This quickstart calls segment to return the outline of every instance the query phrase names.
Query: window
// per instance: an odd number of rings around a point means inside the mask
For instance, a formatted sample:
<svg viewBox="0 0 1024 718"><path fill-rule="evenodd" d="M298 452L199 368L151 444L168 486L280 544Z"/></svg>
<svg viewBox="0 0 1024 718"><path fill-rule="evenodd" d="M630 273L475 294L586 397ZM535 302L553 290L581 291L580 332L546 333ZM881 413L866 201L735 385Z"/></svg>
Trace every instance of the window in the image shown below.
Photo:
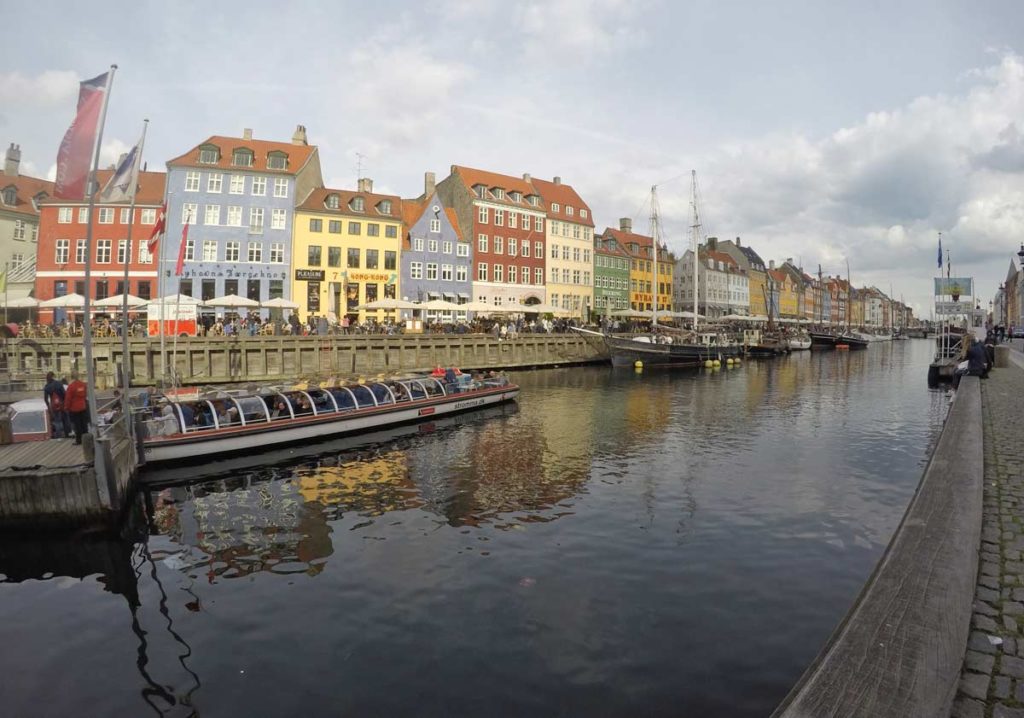
<svg viewBox="0 0 1024 718"><path fill-rule="evenodd" d="M239 227L242 225L242 210L241 206L229 206L227 213L227 225Z"/></svg>
<svg viewBox="0 0 1024 718"><path fill-rule="evenodd" d="M439 242L435 239L429 239L427 243L427 251L431 253L438 253Z"/></svg>
<svg viewBox="0 0 1024 718"><path fill-rule="evenodd" d="M591 249L583 249L583 259L584 263L591 263Z"/></svg>
<svg viewBox="0 0 1024 718"><path fill-rule="evenodd" d="M488 252L488 239L487 235L483 234L478 234L478 252Z"/></svg>
<svg viewBox="0 0 1024 718"><path fill-rule="evenodd" d="M249 233L256 234L262 234L264 226L264 208L251 207L250 210L250 214Z"/></svg>
<svg viewBox="0 0 1024 718"><path fill-rule="evenodd" d="M538 232L542 232L544 228L544 219L540 216L536 216L534 219L534 230Z"/></svg>
<svg viewBox="0 0 1024 718"><path fill-rule="evenodd" d="M511 237L508 240L507 250L508 256L513 257L517 256L518 252L518 239Z"/></svg>
<svg viewBox="0 0 1024 718"><path fill-rule="evenodd" d="M108 264L111 262L112 240L108 239L102 239L97 241L97 263L102 264Z"/></svg>
<svg viewBox="0 0 1024 718"><path fill-rule="evenodd" d="M543 258L543 243L540 241L535 241L534 250L534 257L539 259ZM527 256L527 252L526 254L525 251L523 256Z"/></svg>
<svg viewBox="0 0 1024 718"><path fill-rule="evenodd" d="M437 263L426 263L426 280L437 280L438 276L438 267Z"/></svg>
<svg viewBox="0 0 1024 718"><path fill-rule="evenodd" d="M557 268L553 268L549 271L551 271L551 283L558 283L559 270Z"/></svg>
<svg viewBox="0 0 1024 718"><path fill-rule="evenodd" d="M184 184L184 191L189 192L194 192L199 191L200 185L200 173L197 171L187 171Z"/></svg>
<svg viewBox="0 0 1024 718"><path fill-rule="evenodd" d="M493 253L498 254L503 254L504 250L503 243L503 238L499 236L495 236L493 240Z"/></svg>
<svg viewBox="0 0 1024 718"><path fill-rule="evenodd" d="M413 238L413 250L419 252L423 251L424 247L424 240L421 238Z"/></svg>
<svg viewBox="0 0 1024 718"><path fill-rule="evenodd" d="M131 208L122 208L120 211L119 223L123 225L130 224L131 222Z"/></svg>
<svg viewBox="0 0 1024 718"><path fill-rule="evenodd" d="M573 236L576 240L580 238L580 226L578 225L572 225L573 232Z"/></svg>
<svg viewBox="0 0 1024 718"><path fill-rule="evenodd" d="M79 264L84 264L86 261L86 239L78 239L76 242L76 249L75 262Z"/></svg>
<svg viewBox="0 0 1024 718"><path fill-rule="evenodd" d="M78 224L88 224L89 220L89 212L88 207L80 207L78 213Z"/></svg>
<svg viewBox="0 0 1024 718"><path fill-rule="evenodd" d="M508 226L511 228L517 228L518 220L518 213L509 211Z"/></svg>
<svg viewBox="0 0 1024 718"><path fill-rule="evenodd" d="M579 213L581 218L586 219L588 216L588 210L584 208L581 208Z"/></svg>
<svg viewBox="0 0 1024 718"><path fill-rule="evenodd" d="M530 284L530 270L528 266L521 266L521 280L523 284Z"/></svg>
<svg viewBox="0 0 1024 718"><path fill-rule="evenodd" d="M270 152L267 157L267 165L268 169L279 170L283 170L287 169L287 156L281 152Z"/></svg>
<svg viewBox="0 0 1024 718"><path fill-rule="evenodd" d="M262 263L262 244L259 242L253 242L251 241L247 243L247 262L252 263Z"/></svg>
<svg viewBox="0 0 1024 718"><path fill-rule="evenodd" d="M137 294L141 299L145 299L147 300L151 298L151 283L147 280L139 280L137 287Z"/></svg>
<svg viewBox="0 0 1024 718"><path fill-rule="evenodd" d="M392 204L390 200L383 200L378 204L378 209L381 214L388 215L392 214Z"/></svg>
<svg viewBox="0 0 1024 718"><path fill-rule="evenodd" d="M242 175L230 175L230 181L229 192L232 194L244 194L245 177Z"/></svg>
<svg viewBox="0 0 1024 718"><path fill-rule="evenodd" d="M205 262L213 262L217 261L217 244L215 240L204 240L202 247L202 260Z"/></svg>
<svg viewBox="0 0 1024 718"><path fill-rule="evenodd" d="M150 208L148 209L143 209L141 212L141 216L140 220L142 225L154 225L156 222L156 208Z"/></svg>
<svg viewBox="0 0 1024 718"><path fill-rule="evenodd" d="M212 173L208 175L207 188L207 192L212 193L221 193L222 187L223 175L220 173Z"/></svg>
<svg viewBox="0 0 1024 718"><path fill-rule="evenodd" d="M141 241L139 244L138 263L143 264L152 264L153 257L149 250L148 241Z"/></svg>
<svg viewBox="0 0 1024 718"><path fill-rule="evenodd" d="M558 235L560 232L560 222L552 220L550 223L550 231L552 235Z"/></svg>
<svg viewBox="0 0 1024 718"><path fill-rule="evenodd" d="M237 149L233 151L232 159L232 163L234 166L245 167L251 167L254 163L254 155L252 151L245 149Z"/></svg>
<svg viewBox="0 0 1024 718"><path fill-rule="evenodd" d="M284 262L284 244L279 242L271 243L270 250L270 263L275 264L280 264Z"/></svg>
<svg viewBox="0 0 1024 718"><path fill-rule="evenodd" d="M321 264L321 255L322 251L320 245L309 245L308 250L308 256L307 260L309 266L319 267Z"/></svg>
<svg viewBox="0 0 1024 718"><path fill-rule="evenodd" d="M481 205L478 209L478 222L483 223L488 223L489 219L489 208Z"/></svg>
<svg viewBox="0 0 1024 718"><path fill-rule="evenodd" d="M375 237L379 236L380 225L375 223L367 223L367 236Z"/></svg>
<svg viewBox="0 0 1024 718"><path fill-rule="evenodd" d="M517 283L517 265L509 265L507 269L508 269L508 281L513 284Z"/></svg>
<svg viewBox="0 0 1024 718"><path fill-rule="evenodd" d="M397 238L397 233L398 227L395 225L385 225L385 237L389 239L393 239Z"/></svg>
<svg viewBox="0 0 1024 718"><path fill-rule="evenodd" d="M397 252L390 250L385 250L384 255L384 270L395 270L397 266Z"/></svg>
<svg viewBox="0 0 1024 718"><path fill-rule="evenodd" d="M534 271L534 284L539 285L543 285L543 268L537 267Z"/></svg>
<svg viewBox="0 0 1024 718"><path fill-rule="evenodd" d="M240 254L240 242L236 241L227 241L225 247L225 262L238 262Z"/></svg>
<svg viewBox="0 0 1024 718"><path fill-rule="evenodd" d="M67 264L69 260L70 250L70 240L66 239L60 239L56 241L55 250L55 263L60 264Z"/></svg>
<svg viewBox="0 0 1024 718"><path fill-rule="evenodd" d="M286 229L286 210L282 209L272 209L272 215L271 228L274 229L282 230Z"/></svg>
<svg viewBox="0 0 1024 718"><path fill-rule="evenodd" d="M504 220L505 214L504 210L495 209L495 213L494 222L496 226L504 226Z"/></svg>
<svg viewBox="0 0 1024 718"><path fill-rule="evenodd" d="M379 262L379 250L373 249L366 249L366 269L377 269Z"/></svg>
<svg viewBox="0 0 1024 718"><path fill-rule="evenodd" d="M273 196L276 198L288 198L288 182L287 178L275 178L274 185Z"/></svg>
<svg viewBox="0 0 1024 718"><path fill-rule="evenodd" d="M493 282L503 282L503 265L499 264L495 264L493 267Z"/></svg>
<svg viewBox="0 0 1024 718"><path fill-rule="evenodd" d="M58 223L63 224L71 223L72 219L72 209L68 207L62 207L58 209Z"/></svg>
<svg viewBox="0 0 1024 718"><path fill-rule="evenodd" d="M311 218L309 221L309 231L318 233L322 232L322 220L317 218Z"/></svg>
<svg viewBox="0 0 1024 718"><path fill-rule="evenodd" d="M569 217L574 215L574 208L571 206L566 205L565 209L566 213Z"/></svg>
<svg viewBox="0 0 1024 718"><path fill-rule="evenodd" d="M253 196L266 196L266 178L261 176L252 177L252 190L251 192Z"/></svg>
<svg viewBox="0 0 1024 718"><path fill-rule="evenodd" d="M329 209L339 209L340 203L339 196L336 194L331 194L326 197L325 206Z"/></svg>
<svg viewBox="0 0 1024 718"><path fill-rule="evenodd" d="M98 280L95 285L95 299L106 299L109 295L109 286L108 281L104 279L105 280Z"/></svg>
<svg viewBox="0 0 1024 718"><path fill-rule="evenodd" d="M410 275L411 279L422 279L423 266L422 262L411 262L409 266L410 266Z"/></svg>
<svg viewBox="0 0 1024 718"><path fill-rule="evenodd" d="M456 255L459 257L469 257L469 243L463 242L458 242L456 249Z"/></svg>
<svg viewBox="0 0 1024 718"><path fill-rule="evenodd" d="M195 240L190 239L186 241L185 253L184 254L185 261L195 261Z"/></svg>
<svg viewBox="0 0 1024 718"><path fill-rule="evenodd" d="M360 256L361 250L358 248L349 248L347 252L347 268L360 268Z"/></svg>
<svg viewBox="0 0 1024 718"><path fill-rule="evenodd" d="M453 243L450 241L445 241L442 245L443 249L442 250L444 254L452 254L453 248Z"/></svg>
<svg viewBox="0 0 1024 718"><path fill-rule="evenodd" d="M328 229L329 233L341 234L341 228L341 224L342 224L340 220L328 220Z"/></svg>
<svg viewBox="0 0 1024 718"><path fill-rule="evenodd" d="M15 220L13 238L19 240L25 240L25 231L26 223L22 220Z"/></svg>
<svg viewBox="0 0 1024 718"><path fill-rule="evenodd" d="M581 275L580 270L573 270L572 278L573 280L573 284L580 285Z"/></svg>
<svg viewBox="0 0 1024 718"><path fill-rule="evenodd" d="M220 205L205 205L204 225L219 225L220 221Z"/></svg>
<svg viewBox="0 0 1024 718"><path fill-rule="evenodd" d="M198 205L194 203L186 203L182 205L182 211L181 222L184 224L195 225L198 221Z"/></svg>
<svg viewBox="0 0 1024 718"><path fill-rule="evenodd" d="M114 208L100 208L98 214L98 222L101 224L113 224L114 218Z"/></svg>
<svg viewBox="0 0 1024 718"><path fill-rule="evenodd" d="M429 225L429 231L433 233L439 233L441 230L441 223L439 219L431 219Z"/></svg>
<svg viewBox="0 0 1024 718"><path fill-rule="evenodd" d="M359 212L363 212L365 209L365 202L364 198L360 197L356 197L351 200L350 204L350 208L354 211Z"/></svg>
<svg viewBox="0 0 1024 718"><path fill-rule="evenodd" d="M503 188L493 188L492 193L496 199L504 199L505 195Z"/></svg>
<svg viewBox="0 0 1024 718"><path fill-rule="evenodd" d="M341 248L336 246L328 246L328 267L341 267Z"/></svg>
<svg viewBox="0 0 1024 718"><path fill-rule="evenodd" d="M199 160L200 163L209 164L216 164L219 160L219 150L215 147L205 147L200 149Z"/></svg>
<svg viewBox="0 0 1024 718"><path fill-rule="evenodd" d="M118 249L117 262L122 265L128 261L130 257L130 244L128 240L118 240Z"/></svg>
<svg viewBox="0 0 1024 718"><path fill-rule="evenodd" d="M478 268L477 281L488 281L488 267L487 263L482 262L478 263Z"/></svg>
<svg viewBox="0 0 1024 718"><path fill-rule="evenodd" d="M452 281L453 275L453 266L449 264L442 264L441 267L441 277L440 277L442 281Z"/></svg>
<svg viewBox="0 0 1024 718"><path fill-rule="evenodd" d="M558 245L552 243L551 248L551 259L557 259L558 257Z"/></svg>
<svg viewBox="0 0 1024 718"><path fill-rule="evenodd" d="M465 265L460 265L455 267L455 280L458 282L468 282L468 267Z"/></svg>
<svg viewBox="0 0 1024 718"><path fill-rule="evenodd" d="M361 235L361 222L354 222L350 221L348 224L348 233L351 235Z"/></svg>
<svg viewBox="0 0 1024 718"><path fill-rule="evenodd" d="M570 252L570 247L567 245L562 245L562 260L567 261L569 260Z"/></svg>

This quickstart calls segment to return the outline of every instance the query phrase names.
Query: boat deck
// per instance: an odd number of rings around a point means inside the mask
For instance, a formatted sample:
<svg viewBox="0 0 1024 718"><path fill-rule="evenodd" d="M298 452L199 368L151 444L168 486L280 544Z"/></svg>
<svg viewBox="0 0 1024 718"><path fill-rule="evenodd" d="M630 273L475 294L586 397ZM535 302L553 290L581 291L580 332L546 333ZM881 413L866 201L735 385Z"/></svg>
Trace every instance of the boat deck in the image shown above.
<svg viewBox="0 0 1024 718"><path fill-rule="evenodd" d="M52 439L44 441L32 441L0 446L0 477L15 476L24 476L28 473L34 472L39 474L65 470L72 467L86 466L90 463L86 459L81 445L76 445L73 439Z"/></svg>

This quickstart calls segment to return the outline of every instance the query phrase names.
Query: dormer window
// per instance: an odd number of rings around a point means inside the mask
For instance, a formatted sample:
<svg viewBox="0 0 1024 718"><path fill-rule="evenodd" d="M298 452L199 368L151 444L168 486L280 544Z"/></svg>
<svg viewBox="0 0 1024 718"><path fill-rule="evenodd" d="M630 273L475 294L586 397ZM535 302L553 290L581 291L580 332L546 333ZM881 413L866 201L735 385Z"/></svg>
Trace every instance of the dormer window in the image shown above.
<svg viewBox="0 0 1024 718"><path fill-rule="evenodd" d="M205 164L215 164L219 162L220 158L220 151L216 146L210 145L205 145L200 148L199 157L199 162Z"/></svg>
<svg viewBox="0 0 1024 718"><path fill-rule="evenodd" d="M511 199L517 203L522 201L522 195L519 191L515 191L511 193Z"/></svg>
<svg viewBox="0 0 1024 718"><path fill-rule="evenodd" d="M392 202L389 200L382 200L378 205L378 210L380 214L386 215L390 215L392 212Z"/></svg>
<svg viewBox="0 0 1024 718"><path fill-rule="evenodd" d="M271 170L283 170L287 169L288 158L285 153L279 151L269 152L267 158L267 168Z"/></svg>
<svg viewBox="0 0 1024 718"><path fill-rule="evenodd" d="M566 213L569 217L574 215L574 208L571 206L566 205L565 209Z"/></svg>
<svg viewBox="0 0 1024 718"><path fill-rule="evenodd" d="M588 218L588 213L587 209L581 208L580 211L580 217L584 219Z"/></svg>
<svg viewBox="0 0 1024 718"><path fill-rule="evenodd" d="M551 206L551 211L555 213L559 212L560 210L560 205L557 203L552 203Z"/></svg>
<svg viewBox="0 0 1024 718"><path fill-rule="evenodd" d="M254 153L249 149L235 149L232 156L232 162L233 166L244 167L252 167L254 164Z"/></svg>
<svg viewBox="0 0 1024 718"><path fill-rule="evenodd" d="M2 193L3 201L4 205L12 206L16 205L17 195L16 187L11 186L4 189Z"/></svg>
<svg viewBox="0 0 1024 718"><path fill-rule="evenodd" d="M331 194L326 197L325 206L329 209L335 210L339 209L340 204L340 200L338 194Z"/></svg>
<svg viewBox="0 0 1024 718"><path fill-rule="evenodd" d="M528 200L530 205L536 207L537 205L538 207L539 199L537 195L529 195Z"/></svg>
<svg viewBox="0 0 1024 718"><path fill-rule="evenodd" d="M474 191L478 198L486 198L486 188L483 184L479 184L474 186Z"/></svg>
<svg viewBox="0 0 1024 718"><path fill-rule="evenodd" d="M350 201L349 206L352 211L361 212L365 211L365 202L364 198L360 197L355 197Z"/></svg>
<svg viewBox="0 0 1024 718"><path fill-rule="evenodd" d="M505 191L501 188L496 187L491 190L492 194L495 199L501 200L505 198Z"/></svg>

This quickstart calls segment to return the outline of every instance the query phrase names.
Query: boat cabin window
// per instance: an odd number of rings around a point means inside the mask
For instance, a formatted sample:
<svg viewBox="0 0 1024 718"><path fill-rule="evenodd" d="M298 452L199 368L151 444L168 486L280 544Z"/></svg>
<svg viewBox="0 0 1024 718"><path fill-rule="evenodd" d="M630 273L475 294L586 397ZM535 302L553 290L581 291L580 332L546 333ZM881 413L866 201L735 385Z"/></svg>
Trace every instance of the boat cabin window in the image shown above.
<svg viewBox="0 0 1024 718"><path fill-rule="evenodd" d="M383 404L394 403L394 397L391 393L387 385L379 383L370 384L370 389L377 401L378 405Z"/></svg>
<svg viewBox="0 0 1024 718"><path fill-rule="evenodd" d="M196 402L195 407L194 420L196 428L201 429L218 428L217 413L212 403L207 400L201 400Z"/></svg>
<svg viewBox="0 0 1024 718"><path fill-rule="evenodd" d="M412 400L424 399L428 395L422 382L417 380L411 380L413 381L403 382L403 384L409 392L409 395Z"/></svg>
<svg viewBox="0 0 1024 718"><path fill-rule="evenodd" d="M355 385L350 388L358 402L359 408L371 407L376 406L376 402L370 389L365 385Z"/></svg>
<svg viewBox="0 0 1024 718"><path fill-rule="evenodd" d="M331 396L328 392L317 389L306 391L312 401L314 408L317 414L333 412L337 409Z"/></svg>
<svg viewBox="0 0 1024 718"><path fill-rule="evenodd" d="M273 420L293 418L293 414L289 400L282 394L276 393L261 396L263 400L270 410L270 419Z"/></svg>
<svg viewBox="0 0 1024 718"><path fill-rule="evenodd" d="M302 416L312 415L315 413L312 401L307 393L300 391L286 394L295 417Z"/></svg>
<svg viewBox="0 0 1024 718"><path fill-rule="evenodd" d="M444 396L446 393L444 388L441 382L432 378L424 378L421 383L423 385L428 396L436 397L437 396Z"/></svg>
<svg viewBox="0 0 1024 718"><path fill-rule="evenodd" d="M356 408L358 403L354 394L346 387L339 387L330 390L339 411L348 411Z"/></svg>
<svg viewBox="0 0 1024 718"><path fill-rule="evenodd" d="M44 433L47 432L45 411L27 411L15 413L12 420L12 433L17 434Z"/></svg>
<svg viewBox="0 0 1024 718"><path fill-rule="evenodd" d="M410 397L408 388L403 382L392 382L388 385L396 402L409 401Z"/></svg>
<svg viewBox="0 0 1024 718"><path fill-rule="evenodd" d="M264 422L268 421L268 410L266 405L260 397L243 397L236 400L241 412L241 414L246 424L260 422Z"/></svg>

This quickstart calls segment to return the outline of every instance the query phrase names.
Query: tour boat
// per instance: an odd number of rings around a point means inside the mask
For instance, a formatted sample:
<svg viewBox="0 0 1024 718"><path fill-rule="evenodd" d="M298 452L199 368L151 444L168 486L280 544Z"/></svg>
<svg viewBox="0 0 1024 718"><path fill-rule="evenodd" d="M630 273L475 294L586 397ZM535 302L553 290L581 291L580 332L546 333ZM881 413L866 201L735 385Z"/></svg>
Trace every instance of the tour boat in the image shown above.
<svg viewBox="0 0 1024 718"><path fill-rule="evenodd" d="M520 388L500 376L474 382L468 375L460 375L454 384L441 377L420 376L362 383L353 383L323 388L312 386L304 388L267 387L250 391L221 391L203 394L191 401L166 399L157 403L152 418L144 422L143 443L145 464L193 460L259 450L294 442L315 440L430 419L515 400Z"/></svg>

